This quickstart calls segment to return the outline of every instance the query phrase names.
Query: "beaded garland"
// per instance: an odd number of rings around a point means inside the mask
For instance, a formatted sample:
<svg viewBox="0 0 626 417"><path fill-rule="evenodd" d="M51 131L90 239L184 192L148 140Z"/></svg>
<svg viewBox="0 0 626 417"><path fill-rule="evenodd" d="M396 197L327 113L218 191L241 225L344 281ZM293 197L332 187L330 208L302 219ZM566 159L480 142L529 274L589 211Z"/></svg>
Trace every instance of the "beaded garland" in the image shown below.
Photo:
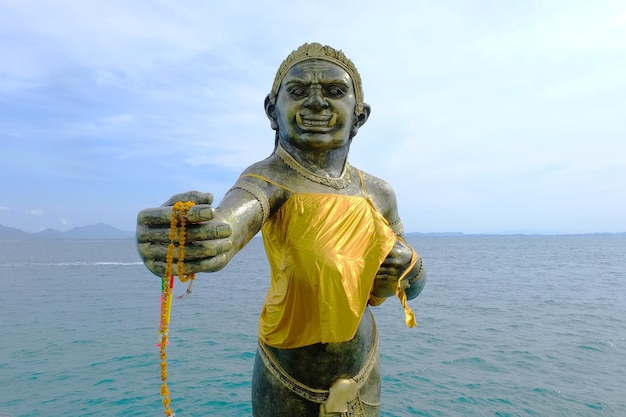
<svg viewBox="0 0 626 417"><path fill-rule="evenodd" d="M175 252L177 252L177 274L180 280L184 282L195 279L195 274L184 274L184 260L186 236L187 232L186 228L187 224L186 214L195 203L189 201L185 202L179 201L173 207L172 218L170 224L169 237L170 241L167 252L166 259L166 268L162 281L160 333L160 341L158 344L160 347L160 373L162 382L160 391L165 414L169 417L174 415L170 407L170 392L167 383L167 358L166 347L168 342L169 322L174 278L173 271L173 261Z"/></svg>

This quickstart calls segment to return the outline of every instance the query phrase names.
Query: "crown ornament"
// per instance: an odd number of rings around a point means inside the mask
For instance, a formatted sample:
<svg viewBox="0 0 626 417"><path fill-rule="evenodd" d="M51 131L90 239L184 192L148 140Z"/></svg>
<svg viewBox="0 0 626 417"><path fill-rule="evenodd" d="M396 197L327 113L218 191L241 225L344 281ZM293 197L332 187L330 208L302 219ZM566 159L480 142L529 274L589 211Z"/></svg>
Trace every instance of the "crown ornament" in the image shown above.
<svg viewBox="0 0 626 417"><path fill-rule="evenodd" d="M297 64L304 61L312 59L319 59L333 63L344 69L351 77L355 93L356 102L355 113L357 116L363 114L364 105L361 78L354 64L341 50L337 50L329 46L316 43L305 43L290 53L278 68L269 97L271 103L275 104L279 89L283 79L290 69Z"/></svg>

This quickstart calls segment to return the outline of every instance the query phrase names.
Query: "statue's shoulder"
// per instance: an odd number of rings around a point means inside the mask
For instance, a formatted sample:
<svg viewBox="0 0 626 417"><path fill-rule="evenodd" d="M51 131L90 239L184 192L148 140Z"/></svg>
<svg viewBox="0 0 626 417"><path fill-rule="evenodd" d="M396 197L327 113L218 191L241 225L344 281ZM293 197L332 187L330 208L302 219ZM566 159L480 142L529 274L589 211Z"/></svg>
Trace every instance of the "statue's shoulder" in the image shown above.
<svg viewBox="0 0 626 417"><path fill-rule="evenodd" d="M266 158L251 165L245 169L241 174L245 178L254 178L251 176L259 176L267 178L272 180L276 180L277 176L281 171L284 167L279 158L273 153Z"/></svg>
<svg viewBox="0 0 626 417"><path fill-rule="evenodd" d="M369 194L377 198L385 199L388 198L392 198L395 202L395 192L392 186L386 181L380 178L361 170L360 171L366 188Z"/></svg>
<svg viewBox="0 0 626 417"><path fill-rule="evenodd" d="M395 191L388 182L367 172L361 171L362 178L367 192L374 204L378 209L390 222L396 220L398 216L397 211L397 203Z"/></svg>
<svg viewBox="0 0 626 417"><path fill-rule="evenodd" d="M251 165L242 172L236 183L235 187L245 189L254 193L257 198L264 198L272 207L281 205L287 197L286 188L279 186L285 182L285 166L276 155L272 153L269 157Z"/></svg>

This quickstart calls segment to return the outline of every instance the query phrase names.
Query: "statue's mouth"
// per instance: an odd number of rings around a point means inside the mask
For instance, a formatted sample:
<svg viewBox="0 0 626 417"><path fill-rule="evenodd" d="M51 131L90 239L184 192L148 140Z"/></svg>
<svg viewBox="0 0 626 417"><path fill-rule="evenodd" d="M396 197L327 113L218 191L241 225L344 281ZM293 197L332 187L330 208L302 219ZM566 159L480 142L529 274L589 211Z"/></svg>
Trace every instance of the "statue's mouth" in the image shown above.
<svg viewBox="0 0 626 417"><path fill-rule="evenodd" d="M302 115L299 111L296 115L296 122L299 128L305 131L324 132L330 131L334 126L336 122L337 118L337 114L327 115Z"/></svg>

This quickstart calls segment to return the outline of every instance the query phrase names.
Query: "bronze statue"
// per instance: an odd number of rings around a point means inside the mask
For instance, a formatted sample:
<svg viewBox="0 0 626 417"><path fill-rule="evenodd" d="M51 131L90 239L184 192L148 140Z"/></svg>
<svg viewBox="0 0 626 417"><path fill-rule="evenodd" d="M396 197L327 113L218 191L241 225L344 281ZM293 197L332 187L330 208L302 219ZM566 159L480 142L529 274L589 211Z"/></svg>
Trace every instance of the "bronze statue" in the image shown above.
<svg viewBox="0 0 626 417"><path fill-rule="evenodd" d="M159 277L164 273L172 204L179 200L191 200L198 204L188 212L189 225L185 257L185 273L218 271L261 230L271 270L271 281L259 322L259 340L252 382L252 404L254 417L378 416L380 407L380 371L376 327L370 308L395 295L399 296L408 326L415 325L413 314L405 302L420 293L427 279L422 260L405 241L393 189L384 181L357 169L348 163L348 152L353 139L370 114L370 106L364 103L360 76L352 62L339 50L316 43L303 45L289 55L279 68L271 91L265 100L265 110L275 134L275 149L269 157L248 167L216 208L212 207L213 195L195 191L175 195L161 207L141 211L138 216L137 238L139 252L146 266Z"/></svg>

